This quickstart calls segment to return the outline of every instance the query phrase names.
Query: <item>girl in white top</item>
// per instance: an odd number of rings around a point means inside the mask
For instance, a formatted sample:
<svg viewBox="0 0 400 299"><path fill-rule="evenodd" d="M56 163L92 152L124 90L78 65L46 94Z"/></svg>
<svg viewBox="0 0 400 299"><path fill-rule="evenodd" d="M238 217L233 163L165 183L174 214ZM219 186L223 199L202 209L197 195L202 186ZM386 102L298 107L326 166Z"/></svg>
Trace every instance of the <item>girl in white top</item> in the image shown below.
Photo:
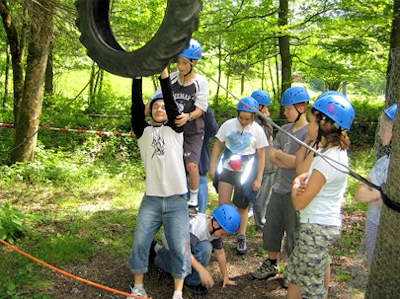
<svg viewBox="0 0 400 299"><path fill-rule="evenodd" d="M300 210L300 226L294 250L290 257L287 272L289 285L287 298L326 298L329 283L330 267L330 260L329 251L332 245L340 237L341 219L341 207L347 183L346 169L331 161L331 159L348 167L348 157L347 152L350 142L347 132L350 128L355 115L352 105L346 98L337 94L330 94L321 97L314 103L313 107L318 127L317 143L320 152L329 159L319 156L314 157L308 172L301 174L294 180L292 190L292 200L296 210Z"/></svg>

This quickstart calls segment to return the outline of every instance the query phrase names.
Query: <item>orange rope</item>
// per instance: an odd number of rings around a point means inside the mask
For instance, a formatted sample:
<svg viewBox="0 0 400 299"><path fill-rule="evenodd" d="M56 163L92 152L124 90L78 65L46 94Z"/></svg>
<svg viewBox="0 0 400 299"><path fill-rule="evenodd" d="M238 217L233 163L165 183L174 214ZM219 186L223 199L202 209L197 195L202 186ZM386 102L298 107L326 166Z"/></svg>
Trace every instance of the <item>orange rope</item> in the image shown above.
<svg viewBox="0 0 400 299"><path fill-rule="evenodd" d="M32 256L16 247L1 239L0 238L0 242L4 245L9 247L15 251L29 258L30 259L47 267L54 271L58 272L63 275L82 282L95 287L111 292L121 295L140 299L152 299L146 297L138 296L121 291L90 281L74 275L58 268L47 263L39 259Z"/></svg>

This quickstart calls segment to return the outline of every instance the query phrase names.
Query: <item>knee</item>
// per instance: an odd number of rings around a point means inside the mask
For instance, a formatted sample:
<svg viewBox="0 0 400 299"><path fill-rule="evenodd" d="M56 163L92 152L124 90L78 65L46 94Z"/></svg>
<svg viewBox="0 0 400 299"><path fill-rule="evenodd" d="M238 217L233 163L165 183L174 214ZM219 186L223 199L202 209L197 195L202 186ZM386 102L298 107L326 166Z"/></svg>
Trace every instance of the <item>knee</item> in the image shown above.
<svg viewBox="0 0 400 299"><path fill-rule="evenodd" d="M188 162L187 165L187 170L188 172L192 172L197 171L198 173L198 165L196 163L192 162Z"/></svg>

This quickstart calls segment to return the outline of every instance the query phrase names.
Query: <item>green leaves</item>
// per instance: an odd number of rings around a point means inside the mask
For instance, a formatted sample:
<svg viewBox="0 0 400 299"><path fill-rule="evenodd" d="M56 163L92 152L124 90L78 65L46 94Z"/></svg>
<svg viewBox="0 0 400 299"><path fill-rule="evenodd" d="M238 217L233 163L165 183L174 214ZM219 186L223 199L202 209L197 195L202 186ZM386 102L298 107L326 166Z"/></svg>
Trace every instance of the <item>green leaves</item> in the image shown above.
<svg viewBox="0 0 400 299"><path fill-rule="evenodd" d="M28 230L24 223L24 215L17 209L13 207L8 203L0 207L0 238L8 242L13 244L15 240L22 237L26 234Z"/></svg>

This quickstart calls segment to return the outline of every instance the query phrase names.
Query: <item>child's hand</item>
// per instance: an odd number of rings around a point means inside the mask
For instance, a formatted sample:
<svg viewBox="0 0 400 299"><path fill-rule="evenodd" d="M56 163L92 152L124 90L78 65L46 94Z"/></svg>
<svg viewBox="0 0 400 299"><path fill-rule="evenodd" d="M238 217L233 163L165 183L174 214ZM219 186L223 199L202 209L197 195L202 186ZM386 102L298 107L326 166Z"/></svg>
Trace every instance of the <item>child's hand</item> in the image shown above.
<svg viewBox="0 0 400 299"><path fill-rule="evenodd" d="M257 192L261 187L261 180L257 179L253 182L253 183L252 187L253 191Z"/></svg>
<svg viewBox="0 0 400 299"><path fill-rule="evenodd" d="M169 76L168 67L165 67L162 71L160 75L161 79L164 79L168 77Z"/></svg>
<svg viewBox="0 0 400 299"><path fill-rule="evenodd" d="M175 122L175 123L177 127L181 127L185 125L188 121L190 117L188 113L182 113L176 117Z"/></svg>
<svg viewBox="0 0 400 299"><path fill-rule="evenodd" d="M302 194L305 192L307 185L306 181L307 177L307 173L303 173L295 178L293 182L292 191L296 193L297 196Z"/></svg>
<svg viewBox="0 0 400 299"><path fill-rule="evenodd" d="M228 285L235 286L237 285L237 282L233 280L230 280L229 277L224 277L222 288L223 286L223 288Z"/></svg>

